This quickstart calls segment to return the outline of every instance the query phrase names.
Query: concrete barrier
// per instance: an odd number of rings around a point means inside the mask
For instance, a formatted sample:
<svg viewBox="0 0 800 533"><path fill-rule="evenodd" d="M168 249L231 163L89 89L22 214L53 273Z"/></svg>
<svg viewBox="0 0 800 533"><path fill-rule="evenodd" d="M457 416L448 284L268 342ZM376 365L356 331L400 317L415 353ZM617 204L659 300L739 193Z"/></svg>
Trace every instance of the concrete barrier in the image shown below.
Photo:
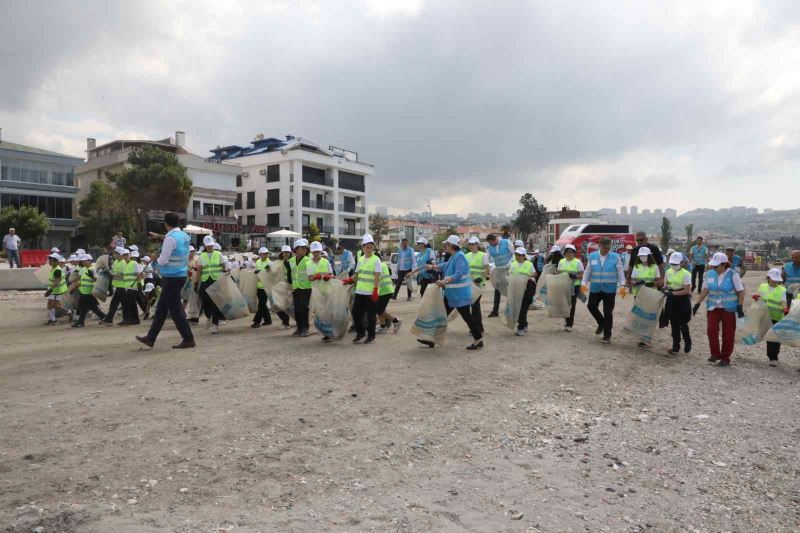
<svg viewBox="0 0 800 533"><path fill-rule="evenodd" d="M34 273L37 269L36 268L6 269L0 269L0 290L46 290L46 285L42 283L35 277Z"/></svg>

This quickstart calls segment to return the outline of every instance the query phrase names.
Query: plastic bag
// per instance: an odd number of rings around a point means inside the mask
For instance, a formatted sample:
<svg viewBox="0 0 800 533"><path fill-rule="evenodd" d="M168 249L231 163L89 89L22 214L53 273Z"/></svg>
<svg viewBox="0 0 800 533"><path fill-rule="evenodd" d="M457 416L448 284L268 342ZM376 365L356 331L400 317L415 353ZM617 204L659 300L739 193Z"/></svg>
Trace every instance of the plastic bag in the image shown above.
<svg viewBox="0 0 800 533"><path fill-rule="evenodd" d="M265 291L269 294L274 286L281 282L286 282L287 277L285 264L281 261L274 262L270 262L269 266L269 270L265 269L260 270L257 275L262 284Z"/></svg>
<svg viewBox="0 0 800 533"><path fill-rule="evenodd" d="M541 303L545 309L547 305L547 275L557 274L557 266L553 264L546 264L539 276L539 282L535 294L535 299L541 302Z"/></svg>
<svg viewBox="0 0 800 533"><path fill-rule="evenodd" d="M545 276L547 288L547 293L546 312L548 317L553 318L568 318L571 310L571 299L574 289L574 282L566 272L559 274L549 274Z"/></svg>
<svg viewBox="0 0 800 533"><path fill-rule="evenodd" d="M247 304L250 312L253 313L257 312L258 307L257 294L257 285L258 279L254 271L250 270L240 270L239 289Z"/></svg>
<svg viewBox="0 0 800 533"><path fill-rule="evenodd" d="M77 289L72 292L68 292L62 295L61 303L63 308L68 311L77 311L78 307L79 298L80 294Z"/></svg>
<svg viewBox="0 0 800 533"><path fill-rule="evenodd" d="M280 311L283 311L291 315L290 311L293 307L292 286L285 281L282 281L273 286L270 292L270 300L274 308Z"/></svg>
<svg viewBox="0 0 800 533"><path fill-rule="evenodd" d="M414 323L410 329L411 333L421 340L432 342L438 345L443 345L446 339L447 323L447 319L442 288L431 283L426 290L422 298Z"/></svg>
<svg viewBox="0 0 800 533"><path fill-rule="evenodd" d="M752 303L744 320L741 328L737 327L737 333L741 332L742 336L741 341L743 345L753 345L762 341L772 326L772 322L770 318L768 309L764 301L759 300Z"/></svg>
<svg viewBox="0 0 800 533"><path fill-rule="evenodd" d="M508 281L508 267L495 267L491 272L489 277L490 281L496 290L497 290L503 295L501 296L507 297Z"/></svg>
<svg viewBox="0 0 800 533"><path fill-rule="evenodd" d="M642 286L636 296L627 321L623 328L647 343L651 342L658 323L659 315L662 307L664 303L665 297L663 293L650 287Z"/></svg>
<svg viewBox="0 0 800 533"><path fill-rule="evenodd" d="M51 272L51 268L48 264L44 264L38 269L34 272L34 276L42 283L49 286L49 276Z"/></svg>
<svg viewBox="0 0 800 533"><path fill-rule="evenodd" d="M198 293L192 290L187 300L186 312L187 318L192 319L200 317L201 309L201 302Z"/></svg>
<svg viewBox="0 0 800 533"><path fill-rule="evenodd" d="M241 269L237 268L229 272L231 278L234 283L238 286L240 278L241 273Z"/></svg>
<svg viewBox="0 0 800 533"><path fill-rule="evenodd" d="M352 285L346 285L336 278L329 281L320 280L312 282L312 292L310 308L314 315L314 326L321 334L335 340L341 339L348 331L350 320L350 312L349 307Z"/></svg>
<svg viewBox="0 0 800 533"><path fill-rule="evenodd" d="M249 315L249 310L246 302L233 281L230 272L222 275L219 279L205 290L208 295L215 304L226 320L233 320L245 317Z"/></svg>
<svg viewBox="0 0 800 533"><path fill-rule="evenodd" d="M92 292L92 293L97 300L104 302L107 298L109 289L110 279L110 274L105 271L98 271Z"/></svg>
<svg viewBox="0 0 800 533"><path fill-rule="evenodd" d="M780 343L789 346L800 347L800 305L796 306L793 304L789 314L770 328L765 337L765 341Z"/></svg>
<svg viewBox="0 0 800 533"><path fill-rule="evenodd" d="M502 321L504 325L513 330L516 330L518 319L528 281L530 277L523 274L512 274L508 276L508 282L506 302Z"/></svg>
<svg viewBox="0 0 800 533"><path fill-rule="evenodd" d="M183 286L181 290L181 301L189 301L190 296L194 289L194 284L191 277L187 277L186 281Z"/></svg>

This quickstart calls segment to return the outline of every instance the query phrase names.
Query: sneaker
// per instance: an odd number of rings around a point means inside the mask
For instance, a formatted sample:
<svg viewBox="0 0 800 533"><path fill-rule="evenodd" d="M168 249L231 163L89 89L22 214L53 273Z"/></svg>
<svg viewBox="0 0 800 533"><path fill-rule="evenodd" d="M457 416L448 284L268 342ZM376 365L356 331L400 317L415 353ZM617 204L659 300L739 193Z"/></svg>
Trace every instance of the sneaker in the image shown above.
<svg viewBox="0 0 800 533"><path fill-rule="evenodd" d="M302 337L308 337L310 334L308 329L306 328L305 328L301 330L299 336Z"/></svg>
<svg viewBox="0 0 800 533"><path fill-rule="evenodd" d="M291 327L289 323L282 323L281 329L287 330L291 328Z"/></svg>
<svg viewBox="0 0 800 533"><path fill-rule="evenodd" d="M57 324L57 320L49 320L45 323L45 325L49 326Z"/></svg>
<svg viewBox="0 0 800 533"><path fill-rule="evenodd" d="M199 323L199 318L192 318L188 319L188 321L190 324L191 325L198 325Z"/></svg>
<svg viewBox="0 0 800 533"><path fill-rule="evenodd" d="M515 335L520 337L525 335L525 331L522 329L517 329Z"/></svg>
<svg viewBox="0 0 800 533"><path fill-rule="evenodd" d="M172 349L181 349L194 348L196 345L194 340L193 339L189 341L184 340L180 343L172 346Z"/></svg>
<svg viewBox="0 0 800 533"><path fill-rule="evenodd" d="M209 328L210 334L216 334L219 332L218 325L214 324L210 324L212 325Z"/></svg>
<svg viewBox="0 0 800 533"><path fill-rule="evenodd" d="M691 352L692 346L691 342L686 342L684 348L684 353L688 353L687 354Z"/></svg>
<svg viewBox="0 0 800 533"><path fill-rule="evenodd" d="M261 324L257 322L253 322L250 327L254 329L260 328L261 326Z"/></svg>
<svg viewBox="0 0 800 533"><path fill-rule="evenodd" d="M668 354L673 355L673 356L679 354L679 348L672 348L668 350Z"/></svg>
<svg viewBox="0 0 800 533"><path fill-rule="evenodd" d="M396 318L394 322L392 323L393 333L397 334L400 330L402 324L402 320L400 318Z"/></svg>
<svg viewBox="0 0 800 533"><path fill-rule="evenodd" d="M153 340L146 336L135 336L135 339L141 343L151 348L154 346L154 340Z"/></svg>
<svg viewBox="0 0 800 533"><path fill-rule="evenodd" d="M721 360L721 358L717 356L713 356L713 355L706 360L711 363L715 363Z"/></svg>
<svg viewBox="0 0 800 533"><path fill-rule="evenodd" d="M73 324L72 323L71 327L76 328L80 328L84 327L84 323L81 323L77 322Z"/></svg>
<svg viewBox="0 0 800 533"><path fill-rule="evenodd" d="M482 339L481 341L474 342L470 345L466 347L466 350L477 350L482 349L484 346Z"/></svg>
<svg viewBox="0 0 800 533"><path fill-rule="evenodd" d="M601 341L604 344L610 344L611 342L611 338L609 337L603 337Z"/></svg>
<svg viewBox="0 0 800 533"><path fill-rule="evenodd" d="M566 332L570 332L572 331L572 327L568 326L564 326L564 331Z"/></svg>
<svg viewBox="0 0 800 533"><path fill-rule="evenodd" d="M113 322L105 320L102 320L98 323L105 326L112 326L113 324Z"/></svg>
<svg viewBox="0 0 800 533"><path fill-rule="evenodd" d="M596 329L595 334L598 335L603 333L603 329L604 329L602 325L599 325Z"/></svg>
<svg viewBox="0 0 800 533"><path fill-rule="evenodd" d="M730 361L728 360L720 360L718 364L718 366L723 367L729 367L730 365Z"/></svg>
<svg viewBox="0 0 800 533"><path fill-rule="evenodd" d="M321 342L331 342L332 340L329 336L325 335L327 336L323 336L321 340L323 341Z"/></svg>
<svg viewBox="0 0 800 533"><path fill-rule="evenodd" d="M363 334L359 334L353 339L352 343L360 343L365 337L365 335Z"/></svg>
<svg viewBox="0 0 800 533"><path fill-rule="evenodd" d="M263 324L265 326L270 326L272 325L272 321L270 320L266 321L264 321Z"/></svg>
<svg viewBox="0 0 800 533"><path fill-rule="evenodd" d="M301 329L299 327L295 329L295 331L290 336L299 337L301 333Z"/></svg>
<svg viewBox="0 0 800 533"><path fill-rule="evenodd" d="M769 362L769 366L773 367L777 367L778 365L778 360L770 360Z"/></svg>
<svg viewBox="0 0 800 533"><path fill-rule="evenodd" d="M638 347L641 348L650 348L651 346L651 345L643 341L638 343Z"/></svg>
<svg viewBox="0 0 800 533"><path fill-rule="evenodd" d="M429 341L418 339L417 338L417 342L426 346L430 348L434 348L436 344L430 341Z"/></svg>
<svg viewBox="0 0 800 533"><path fill-rule="evenodd" d="M497 311L492 311L488 316L488 318L494 318L499 317L499 315Z"/></svg>
<svg viewBox="0 0 800 533"><path fill-rule="evenodd" d="M365 339L364 344L370 344L374 343L376 339L375 336L368 336L366 340Z"/></svg>

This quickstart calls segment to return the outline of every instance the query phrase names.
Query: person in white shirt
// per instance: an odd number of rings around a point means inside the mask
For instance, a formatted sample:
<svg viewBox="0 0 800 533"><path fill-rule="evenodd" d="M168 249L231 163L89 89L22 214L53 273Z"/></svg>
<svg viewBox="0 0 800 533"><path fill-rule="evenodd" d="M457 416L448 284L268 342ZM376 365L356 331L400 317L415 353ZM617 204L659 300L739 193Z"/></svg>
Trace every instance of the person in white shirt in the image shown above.
<svg viewBox="0 0 800 533"><path fill-rule="evenodd" d="M15 263L17 268L21 268L19 252L19 248L21 241L20 237L16 235L15 228L9 228L8 233L3 239L3 247L5 250L10 268L14 268Z"/></svg>

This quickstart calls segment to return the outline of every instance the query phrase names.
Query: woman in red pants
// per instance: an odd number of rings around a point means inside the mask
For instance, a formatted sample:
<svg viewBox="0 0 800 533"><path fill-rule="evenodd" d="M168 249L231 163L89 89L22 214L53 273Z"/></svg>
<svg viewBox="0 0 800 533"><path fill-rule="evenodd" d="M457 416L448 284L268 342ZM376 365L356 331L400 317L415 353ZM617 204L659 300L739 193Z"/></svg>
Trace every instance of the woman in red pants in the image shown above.
<svg viewBox="0 0 800 533"><path fill-rule="evenodd" d="M744 289L740 276L731 266L727 257L724 253L715 253L708 265L710 269L705 273L705 284L698 301L693 308L693 315L697 312L703 300L707 300L707 329L711 354L707 361L726 367L730 365L730 358L733 351L737 314L739 318L744 316L743 309ZM720 349L720 322L722 334L722 344Z"/></svg>

